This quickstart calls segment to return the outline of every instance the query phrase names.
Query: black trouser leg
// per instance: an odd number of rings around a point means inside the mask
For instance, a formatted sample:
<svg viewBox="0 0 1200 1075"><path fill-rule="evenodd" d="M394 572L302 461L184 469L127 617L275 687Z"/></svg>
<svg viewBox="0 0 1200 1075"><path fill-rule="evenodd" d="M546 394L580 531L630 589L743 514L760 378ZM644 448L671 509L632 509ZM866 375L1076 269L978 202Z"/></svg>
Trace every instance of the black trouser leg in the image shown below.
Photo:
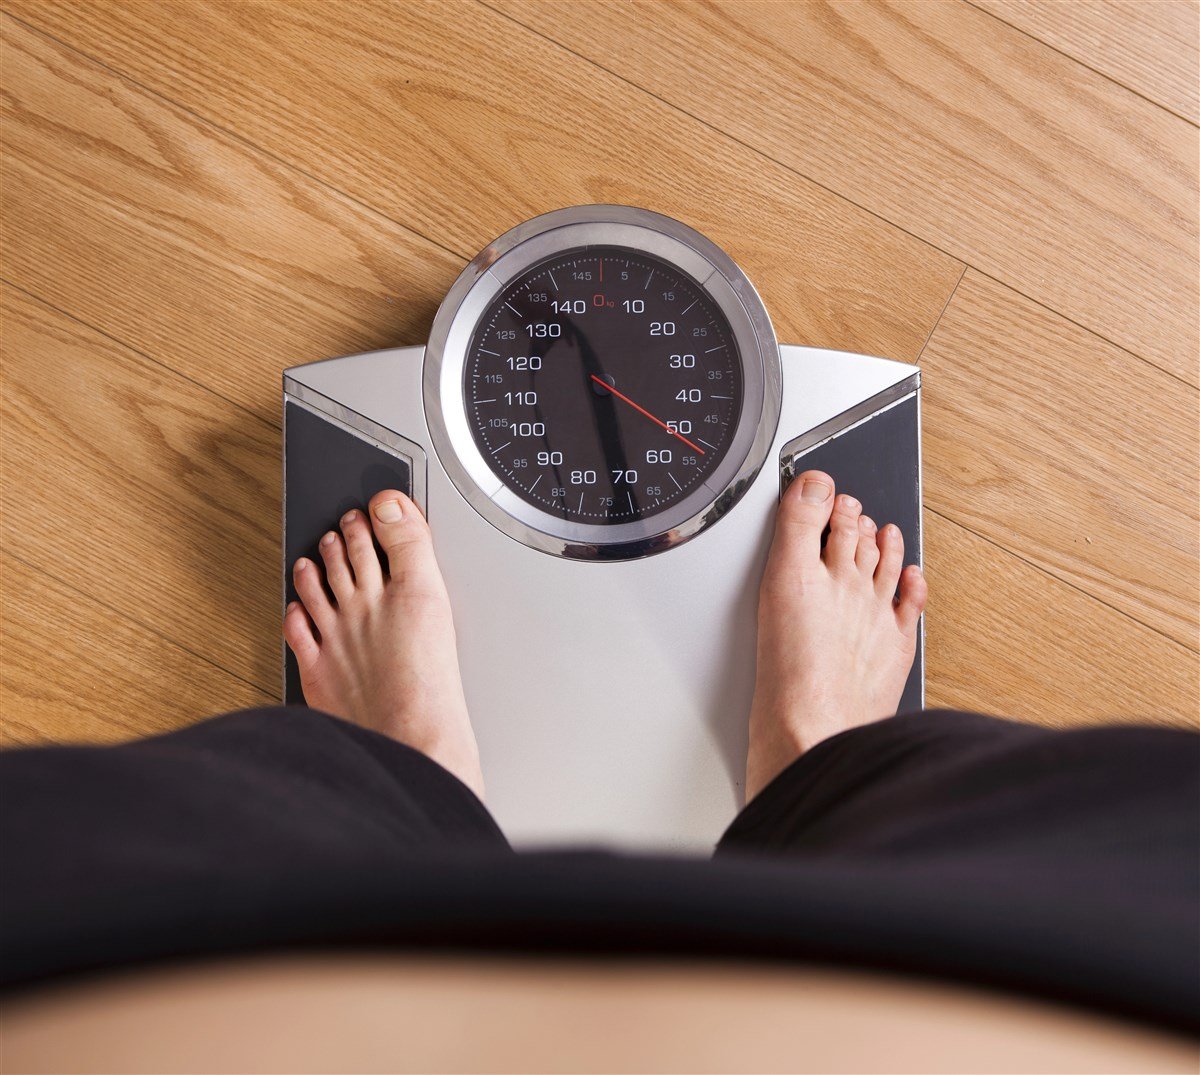
<svg viewBox="0 0 1200 1075"><path fill-rule="evenodd" d="M1055 731L973 714L931 711L888 720L833 737L804 755L753 800L729 828L718 846L718 858L767 857L848 873L866 866L887 891L856 893L846 911L851 920L884 913L901 932L927 931L932 945L956 937L970 963L987 949L989 970L1019 978L1038 962L1037 973L1070 993L1103 992L1152 1008L1198 1011L1200 983L1200 735L1176 730L1131 725Z"/></svg>
<svg viewBox="0 0 1200 1075"><path fill-rule="evenodd" d="M1194 1028L1200 1004L1200 736L1137 727L1054 732L973 715L934 712L898 718L839 735L808 752L757 797L725 833L714 862L559 852L514 856L488 813L468 789L434 762L387 739L311 711L288 709L232 714L168 736L113 748L51 748L0 754L3 982L19 985L48 975L155 959L317 944L721 955L830 962L945 976L1033 992Z"/></svg>
<svg viewBox="0 0 1200 1075"><path fill-rule="evenodd" d="M171 734L110 748L58 747L0 752L0 843L3 849L4 980L11 981L58 970L136 958L147 931L203 934L255 890L264 900L252 913L268 915L273 901L282 919L300 893L280 890L272 902L271 884L317 890L348 872L356 877L422 857L509 850L507 842L485 807L465 785L425 756L392 740L312 710L284 707L228 714Z"/></svg>

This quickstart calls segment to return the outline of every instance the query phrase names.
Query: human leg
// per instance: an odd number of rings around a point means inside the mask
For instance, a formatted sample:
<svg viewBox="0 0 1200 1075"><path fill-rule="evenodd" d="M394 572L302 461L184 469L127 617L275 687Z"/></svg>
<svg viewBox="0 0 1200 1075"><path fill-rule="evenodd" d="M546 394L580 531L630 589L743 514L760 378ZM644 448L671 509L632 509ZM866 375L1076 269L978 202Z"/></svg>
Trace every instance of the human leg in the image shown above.
<svg viewBox="0 0 1200 1075"><path fill-rule="evenodd" d="M881 912L892 937L925 935L966 976L1017 981L1038 977L1065 993L1119 996L1126 989L1182 1012L1195 997L1200 947L1200 737L1188 731L1132 726L1057 731L975 714L932 712L893 716L911 663L917 621L925 603L925 582L911 566L901 573L902 550L861 516L855 502L836 497L829 476L810 472L786 492L761 595L758 680L751 718L747 805L717 846L718 861L789 863L815 892L815 876L861 874L865 883L844 896L843 915L860 937Z"/></svg>
<svg viewBox="0 0 1200 1075"><path fill-rule="evenodd" d="M111 748L56 747L0 753L0 838L5 854L3 936L7 972L20 977L136 957L139 943L154 951L188 946L195 938L173 938L178 931L203 932L215 918L236 919L238 908L264 905L239 899L269 890L273 880L318 891L326 879L347 872L355 878L384 862L392 870L414 860L509 849L481 800L482 776L458 677L449 607L424 521L407 499L395 518L386 492L370 504L376 533L391 567L385 579L364 513L353 512L322 545L330 589L324 589L321 569L309 562L296 570L304 605L289 608L284 629L297 653L308 699L327 713L295 706L231 714L161 737ZM278 899L279 914L285 917L293 901Z"/></svg>

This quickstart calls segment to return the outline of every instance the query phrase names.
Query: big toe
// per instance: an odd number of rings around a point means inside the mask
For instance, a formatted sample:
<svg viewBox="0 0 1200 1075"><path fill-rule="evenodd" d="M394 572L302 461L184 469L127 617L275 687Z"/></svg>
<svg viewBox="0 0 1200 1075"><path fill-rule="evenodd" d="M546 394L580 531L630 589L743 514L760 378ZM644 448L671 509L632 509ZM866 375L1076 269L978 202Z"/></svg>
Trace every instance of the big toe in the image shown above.
<svg viewBox="0 0 1200 1075"><path fill-rule="evenodd" d="M834 481L827 473L813 470L798 475L783 493L779 508L771 556L772 560L789 568L815 566L821 555L821 539L834 507Z"/></svg>
<svg viewBox="0 0 1200 1075"><path fill-rule="evenodd" d="M387 558L392 583L408 591L421 591L439 595L445 594L434 556L430 532L424 517L414 502L404 494L394 490L385 490L375 495L370 501L369 508L373 531Z"/></svg>

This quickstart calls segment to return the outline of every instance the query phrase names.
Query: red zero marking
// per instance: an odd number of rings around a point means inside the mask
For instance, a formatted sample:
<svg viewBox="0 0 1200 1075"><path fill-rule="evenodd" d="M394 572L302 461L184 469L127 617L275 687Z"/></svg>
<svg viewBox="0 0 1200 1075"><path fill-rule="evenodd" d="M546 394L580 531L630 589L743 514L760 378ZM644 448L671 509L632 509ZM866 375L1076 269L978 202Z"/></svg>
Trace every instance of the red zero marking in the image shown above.
<svg viewBox="0 0 1200 1075"><path fill-rule="evenodd" d="M601 257L599 260L599 281L603 283L603 260Z"/></svg>
<svg viewBox="0 0 1200 1075"><path fill-rule="evenodd" d="M680 440L701 455L705 455L704 450L685 437L676 430L672 429L666 423L636 403L597 375L592 374L591 379L606 389L611 393L657 424L663 429Z"/></svg>

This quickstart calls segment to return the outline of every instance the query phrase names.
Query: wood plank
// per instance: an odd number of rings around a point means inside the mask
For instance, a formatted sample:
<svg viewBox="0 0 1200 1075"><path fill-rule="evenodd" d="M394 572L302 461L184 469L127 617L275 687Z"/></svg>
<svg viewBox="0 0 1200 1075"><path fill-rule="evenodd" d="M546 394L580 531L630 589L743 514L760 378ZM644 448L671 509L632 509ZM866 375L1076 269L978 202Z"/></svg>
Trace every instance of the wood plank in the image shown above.
<svg viewBox="0 0 1200 1075"><path fill-rule="evenodd" d="M9 10L400 221L466 258L522 219L569 203L634 203L684 219L730 250L764 293L781 339L914 359L961 272L961 265L914 239L480 6L339 4L335 29L326 4L87 4L9 4ZM111 86L112 102L96 99L112 80L17 26L6 58L19 127L11 136L23 168L36 168L37 182L53 181L46 196L62 201L58 183L84 189L98 170L107 202L147 206L122 214L155 223L167 214L174 230L188 227L196 197L217 202L212 232L189 238L189 256L249 258L257 273L269 273L256 243L275 237L274 201L260 202L266 164L233 164L237 182L227 189L221 166L202 167L208 152L225 164L224 139L199 135L196 122L122 85ZM22 228L12 245L38 252L21 260L22 285L49 297L50 282L40 247L71 250L60 225L46 242ZM329 282L317 239L297 234L283 260ZM292 340L276 361L339 351L326 333ZM228 201L255 205L254 244L225 239L230 225L251 225L250 213L229 215ZM121 247L94 230L81 196L70 200L91 248ZM432 307L449 281L409 292ZM163 149L140 132L145 125L172 132ZM169 273L158 295L182 276L157 257L156 274ZM25 181L16 204L42 196ZM38 212L37 226L54 225L57 213ZM404 263L399 249L381 262L390 268ZM165 172L158 160L168 152L178 164ZM497 47L503 50L505 75L497 77ZM424 335L410 332L392 342L417 342ZM220 309L198 295L207 317ZM161 334L145 346L158 356ZM87 319L101 325L94 302Z"/></svg>
<svg viewBox="0 0 1200 1075"><path fill-rule="evenodd" d="M1090 0L1086 3L1057 0L969 0L976 6L1194 123L1200 123L1200 6L1193 0Z"/></svg>
<svg viewBox="0 0 1200 1075"><path fill-rule="evenodd" d="M932 508L1192 649L1199 648L1197 596L1200 592L1199 393L986 277L968 270L923 354L925 496Z"/></svg>
<svg viewBox="0 0 1200 1075"><path fill-rule="evenodd" d="M1193 384L1198 383L1196 282L1197 212L1195 182L1200 163L1195 127L967 4L951 0L874 3L658 3L545 5L532 0L497 0L497 5L520 21L933 244Z"/></svg>
<svg viewBox="0 0 1200 1075"><path fill-rule="evenodd" d="M149 353L148 370L162 360L275 422L280 365L373 343L336 345L354 337L394 343L397 323L423 334L437 297L462 260L75 54L8 21L5 192L10 271L25 285ZM178 634L178 613L146 584L200 601L212 639L231 629L239 640L211 651L256 678L273 671L274 639L272 577L269 601L261 596L274 554L264 555L261 535L272 533L278 501L262 444L234 444L235 463L215 449L225 430L244 433L252 418L130 372L136 354L25 299L38 316L20 328L32 356L23 381L45 376L46 387L12 396L29 456L42 438L45 456L83 469L78 481L23 456L21 466L41 466L37 481L19 486L6 459L5 481L31 501L17 540L34 556L32 529L62 509L53 497L64 484L87 505L71 522L96 528L101 548L131 547L147 565L142 579L128 567L105 597ZM931 702L1000 709L1057 724L1136 714L1179 723L1194 718L1194 654L936 514L931 516L929 553L936 604L930 615ZM950 293L931 286L944 265L957 280L957 265L910 241L872 240L856 217L826 212L836 199L815 206L817 247L786 288L793 325L810 320L845 347L853 333L892 343L873 349L914 356L934 320L913 313ZM424 61L416 45L398 54L418 76L427 99L401 113L381 59L364 70L383 81L379 99L392 135L407 122L424 124L401 148L420 151L447 129L445 163L422 190L443 192L420 208L420 221L441 219L471 242L467 224L518 203L513 193L464 208L444 192L457 188L455 117L511 131L528 112L515 91L495 105L438 51ZM209 553L173 534L159 551L148 538L181 497L168 478L184 482L187 504L204 541L229 541L216 566L217 576L232 562L251 564L242 610L188 575L188 557L210 569ZM579 191L610 179L589 175L564 123L543 147L514 145L525 162L536 162L539 148L568 153L567 180ZM755 193L776 187L738 187L738 170L724 162L714 174L703 211L730 229L710 191L736 187L732 205L748 218ZM227 536L228 518L202 515L197 491L230 488L240 545ZM550 80L568 91L568 119L580 112L589 81L573 67ZM24 691L63 678L51 652L40 666L30 648ZM109 459L91 472L69 423L80 423ZM654 141L654 132L630 135L606 127L617 159ZM762 229L806 203L802 197L764 202ZM391 304L390 271L404 271L413 305ZM131 528L118 509L128 502L149 505L148 521ZM95 636L96 666L123 660L120 649L107 653L103 634ZM402 183L421 168L397 152L394 175ZM36 605L35 590L16 593L6 578L6 602ZM352 28L336 48L364 50L361 28ZM652 174L635 168L629 189L652 190ZM97 572L85 560L71 560L73 581ZM254 537L256 489L268 514ZM98 418L80 414L89 396L99 394ZM293 64L310 62L298 29ZM376 142L342 143L348 159ZM691 176L670 196L695 198ZM501 170L502 190L514 189L520 176ZM548 198L549 177L538 173L539 197ZM820 298L815 314L802 307L809 293ZM453 24L446 33L453 43L468 32ZM853 290L855 271L864 275L862 296ZM752 257L779 259L778 245ZM218 428L209 442L198 431L205 424ZM960 375L949 363L930 375ZM741 243L758 246L753 226ZM495 132L488 148L509 142ZM97 421L133 429L97 429ZM65 699L79 692L66 678ZM825 257L828 276L812 267ZM705 143L688 160L702 160Z"/></svg>
<svg viewBox="0 0 1200 1075"><path fill-rule="evenodd" d="M5 85L2 169L6 278L279 425L280 370L293 364L425 338L439 298L460 270L463 261L378 214L267 157L7 17L3 20Z"/></svg>
<svg viewBox="0 0 1200 1075"><path fill-rule="evenodd" d="M2 530L5 549L26 563L72 581L78 589L151 631L175 642L276 697L279 691L280 619L280 432L211 392L6 286L0 292L5 330L0 345L5 372L0 443L5 463Z"/></svg>
<svg viewBox="0 0 1200 1075"><path fill-rule="evenodd" d="M27 298L9 294L4 309L7 377L4 452L9 476L4 509L6 547L63 571L105 602L215 660L233 662L261 680L274 683L278 650L273 537L278 498L264 489L275 479L275 435L233 407ZM934 595L930 618L930 704L997 710L1059 725L1119 716L1186 722L1195 658L1158 636L932 513L928 551ZM24 660L31 678L59 683L58 663L40 664L40 644ZM119 665L125 656L100 641L96 654ZM944 426L931 393L927 431ZM103 556L104 574L95 571L96 549L120 550ZM256 510L270 515L269 527L256 523ZM140 729L153 727L130 705ZM212 435L232 427L237 437ZM152 522L131 528L130 518ZM20 605L38 600L26 592Z"/></svg>
<svg viewBox="0 0 1200 1075"><path fill-rule="evenodd" d="M1012 556L932 512L925 513L930 604L926 617L928 706L993 713L1053 727L1069 727L1110 722L1137 722L1189 727L1200 725L1197 703L1198 655Z"/></svg>
<svg viewBox="0 0 1200 1075"><path fill-rule="evenodd" d="M49 742L115 742L179 728L211 714L270 703L264 693L106 608L67 585L6 555L0 555L4 580L1 595L5 642L0 663L0 742L7 746Z"/></svg>

